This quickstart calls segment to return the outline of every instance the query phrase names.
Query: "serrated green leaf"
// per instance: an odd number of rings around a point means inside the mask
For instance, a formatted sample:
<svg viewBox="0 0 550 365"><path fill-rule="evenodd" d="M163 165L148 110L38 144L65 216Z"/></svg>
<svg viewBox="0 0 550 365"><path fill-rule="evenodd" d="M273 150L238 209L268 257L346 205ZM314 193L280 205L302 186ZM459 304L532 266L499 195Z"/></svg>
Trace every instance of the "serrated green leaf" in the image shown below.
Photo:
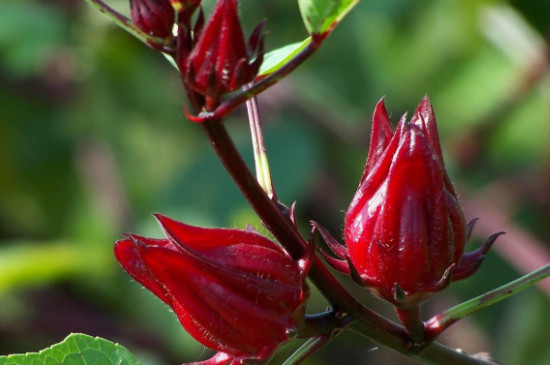
<svg viewBox="0 0 550 365"><path fill-rule="evenodd" d="M125 348L119 345L98 337L93 337L82 334L70 334L64 341L48 348L35 353L17 354L0 357L0 365L140 365L133 355Z"/></svg>
<svg viewBox="0 0 550 365"><path fill-rule="evenodd" d="M310 34L322 34L332 29L360 0L298 0L300 10L305 26Z"/></svg>
<svg viewBox="0 0 550 365"><path fill-rule="evenodd" d="M289 62L293 57L304 49L311 41L311 36L302 41L287 45L278 49L272 51L268 53L264 56L264 60L260 69L258 76L263 77L275 72Z"/></svg>

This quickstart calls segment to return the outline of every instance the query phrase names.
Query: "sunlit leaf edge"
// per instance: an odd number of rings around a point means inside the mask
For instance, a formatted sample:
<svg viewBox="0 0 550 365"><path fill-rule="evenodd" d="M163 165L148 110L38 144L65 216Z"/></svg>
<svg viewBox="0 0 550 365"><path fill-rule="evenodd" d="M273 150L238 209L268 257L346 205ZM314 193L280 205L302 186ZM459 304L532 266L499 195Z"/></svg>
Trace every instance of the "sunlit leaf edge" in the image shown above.
<svg viewBox="0 0 550 365"><path fill-rule="evenodd" d="M133 355L124 347L99 337L94 337L83 334L70 334L61 342L38 352L0 356L0 365L38 365L42 364L52 365L56 364L65 365L79 364L92 365L140 365Z"/></svg>
<svg viewBox="0 0 550 365"><path fill-rule="evenodd" d="M359 1L360 0L299 0L299 8L306 28L310 34L324 34L324 33L332 30Z"/></svg>
<svg viewBox="0 0 550 365"><path fill-rule="evenodd" d="M258 76L263 77L275 72L281 68L285 65L297 54L305 48L311 41L311 37L309 37L304 40L300 42L292 43L272 51L268 53L264 56L264 60L260 69Z"/></svg>

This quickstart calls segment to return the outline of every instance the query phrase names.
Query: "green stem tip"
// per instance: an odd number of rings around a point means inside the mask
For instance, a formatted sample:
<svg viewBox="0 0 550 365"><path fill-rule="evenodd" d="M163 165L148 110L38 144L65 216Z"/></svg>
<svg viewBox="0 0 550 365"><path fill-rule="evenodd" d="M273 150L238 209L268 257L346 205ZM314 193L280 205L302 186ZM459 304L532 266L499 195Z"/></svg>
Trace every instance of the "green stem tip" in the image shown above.
<svg viewBox="0 0 550 365"><path fill-rule="evenodd" d="M487 307L511 296L535 284L550 275L550 264L548 264L516 280L455 306L436 315L426 322L426 328L430 341L436 337L447 328L459 320L483 308Z"/></svg>

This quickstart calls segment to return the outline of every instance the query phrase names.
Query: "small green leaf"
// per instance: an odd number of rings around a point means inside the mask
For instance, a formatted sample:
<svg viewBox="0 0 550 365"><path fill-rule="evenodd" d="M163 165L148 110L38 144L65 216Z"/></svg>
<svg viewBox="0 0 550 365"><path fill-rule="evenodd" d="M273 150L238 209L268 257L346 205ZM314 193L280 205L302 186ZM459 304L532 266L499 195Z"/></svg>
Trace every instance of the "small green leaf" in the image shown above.
<svg viewBox="0 0 550 365"><path fill-rule="evenodd" d="M119 345L98 337L93 337L82 334L70 334L64 341L39 352L4 356L0 356L0 365L138 365L140 364L127 349Z"/></svg>
<svg viewBox="0 0 550 365"><path fill-rule="evenodd" d="M338 24L341 20L360 0L298 0L299 6L305 26L310 34L322 34L330 30Z"/></svg>
<svg viewBox="0 0 550 365"><path fill-rule="evenodd" d="M311 41L311 36L302 41L287 45L278 49L272 51L266 54L260 69L258 76L263 77L273 73L282 67L289 62L292 58L306 47Z"/></svg>

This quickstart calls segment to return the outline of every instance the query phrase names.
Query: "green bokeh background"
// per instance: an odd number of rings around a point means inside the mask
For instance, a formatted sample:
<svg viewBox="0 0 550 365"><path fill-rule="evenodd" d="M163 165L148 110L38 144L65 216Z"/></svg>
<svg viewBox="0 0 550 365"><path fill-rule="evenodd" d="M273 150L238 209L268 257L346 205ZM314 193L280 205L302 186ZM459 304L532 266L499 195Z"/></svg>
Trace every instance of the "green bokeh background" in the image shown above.
<svg viewBox="0 0 550 365"><path fill-rule="evenodd" d="M59 341L72 332L82 332L121 343L137 355L144 365L174 364L206 357L208 352L185 333L167 307L133 281L120 268L112 254L113 243L125 231L160 237L161 233L150 213L158 211L191 224L242 228L249 222L265 232L215 157L198 126L184 120L181 105L184 96L177 73L164 58L125 33L80 0L3 0L0 6L0 354L35 351ZM538 0L506 1L462 0L363 0L340 24L318 53L288 78L259 97L273 177L279 197L286 203L297 201L298 220L305 233L309 219L316 219L340 237L344 213L358 183L368 147L369 119L376 101L383 95L395 123L403 112L411 113L424 94L429 93L436 110L447 166L465 199L479 193L510 219L512 227L496 227L494 231L521 228L541 243L542 250L550 250L550 91L549 62L550 2ZM550 303L548 294L533 288L453 326L440 340L470 352L488 351L505 364L550 364ZM249 32L261 19L268 18L268 51L301 40L307 36L295 1L240 1L244 28ZM430 314L518 277L522 269L494 251L475 277L456 284L426 305ZM405 358L353 334L346 332L304 364L409 364ZM240 109L226 123L240 149L251 163L251 150L245 114ZM351 290L377 310L392 317L391 308L343 278ZM322 310L326 303L313 291L310 312ZM297 344L283 347L271 363L278 364ZM108 3L127 13L126 1L112 0ZM204 0L206 10L214 2ZM477 213L466 211L469 219Z"/></svg>

